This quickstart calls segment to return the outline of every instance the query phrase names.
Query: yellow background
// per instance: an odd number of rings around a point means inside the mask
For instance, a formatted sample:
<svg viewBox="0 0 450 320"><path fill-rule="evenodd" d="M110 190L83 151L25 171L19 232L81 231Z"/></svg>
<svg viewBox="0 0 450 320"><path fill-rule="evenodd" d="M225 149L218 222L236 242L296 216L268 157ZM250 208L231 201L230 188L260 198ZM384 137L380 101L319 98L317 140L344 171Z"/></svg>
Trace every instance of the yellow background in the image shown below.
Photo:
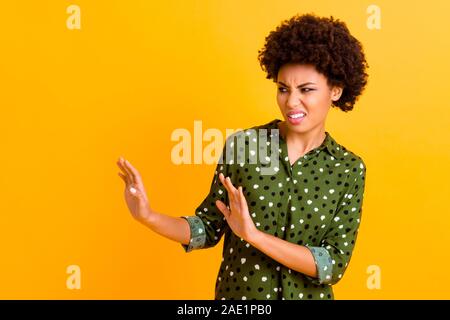
<svg viewBox="0 0 450 320"><path fill-rule="evenodd" d="M215 281L221 258L222 240L216 247L186 254L179 244L161 237L133 220L123 201L123 183L117 175L116 159L122 154L141 171L153 209L173 216L190 215L208 192L214 165L173 165L169 153L176 143L169 140L176 128L187 128L192 134L194 120L203 120L203 129L245 128L281 117L275 99L276 89L271 80L267 80L257 61L257 52L263 45L265 36L282 21L297 13L313 12L319 15L336 17L346 22L352 34L363 43L369 65L369 84L352 112L330 111L326 127L337 141L361 156L368 165L362 224L352 260L345 276L334 288L337 299L448 299L450 223L449 208L449 112L450 1L444 1L327 1L240 1L236 0L138 1L2 1L0 13L1 144L0 299L213 299ZM66 267L73 264L81 267L81 290L66 289ZM72 3L81 7L81 30L68 30L66 9ZM381 30L368 30L366 8L372 4L381 7ZM370 264L381 267L381 290L369 290L366 284Z"/></svg>

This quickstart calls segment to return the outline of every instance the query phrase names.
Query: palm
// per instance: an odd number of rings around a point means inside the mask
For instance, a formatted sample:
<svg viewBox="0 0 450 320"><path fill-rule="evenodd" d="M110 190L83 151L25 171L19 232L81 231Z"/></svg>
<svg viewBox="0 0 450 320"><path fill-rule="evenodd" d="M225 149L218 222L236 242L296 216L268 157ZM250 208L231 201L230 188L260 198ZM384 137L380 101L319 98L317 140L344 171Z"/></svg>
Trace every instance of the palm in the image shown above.
<svg viewBox="0 0 450 320"><path fill-rule="evenodd" d="M128 208L135 219L141 220L147 218L150 212L149 204L146 192L140 175L138 171L127 161L121 158L117 163L117 164L122 171L119 175L125 182L124 197Z"/></svg>

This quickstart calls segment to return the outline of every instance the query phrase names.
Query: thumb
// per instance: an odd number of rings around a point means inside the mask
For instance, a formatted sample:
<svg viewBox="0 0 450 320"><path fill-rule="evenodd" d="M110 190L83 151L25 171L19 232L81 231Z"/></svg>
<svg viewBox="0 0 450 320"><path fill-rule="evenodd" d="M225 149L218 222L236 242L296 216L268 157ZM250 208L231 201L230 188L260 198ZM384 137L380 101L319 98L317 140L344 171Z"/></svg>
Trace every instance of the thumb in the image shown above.
<svg viewBox="0 0 450 320"><path fill-rule="evenodd" d="M227 207L222 201L218 200L216 200L216 205L221 212L222 212L226 219L228 219L229 213L230 215L230 211Z"/></svg>

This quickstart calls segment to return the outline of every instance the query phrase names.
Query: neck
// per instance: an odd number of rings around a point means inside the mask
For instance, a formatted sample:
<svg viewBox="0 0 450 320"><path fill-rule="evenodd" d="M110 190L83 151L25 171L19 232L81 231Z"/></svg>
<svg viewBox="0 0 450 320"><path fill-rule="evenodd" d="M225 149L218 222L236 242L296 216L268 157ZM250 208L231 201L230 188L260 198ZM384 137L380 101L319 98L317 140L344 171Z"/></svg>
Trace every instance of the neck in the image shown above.
<svg viewBox="0 0 450 320"><path fill-rule="evenodd" d="M280 134L286 141L289 145L294 147L296 151L302 153L300 154L305 154L311 150L315 148L320 146L326 137L325 128L324 126L319 126L307 132L301 132L301 133L290 130L285 120L279 123Z"/></svg>

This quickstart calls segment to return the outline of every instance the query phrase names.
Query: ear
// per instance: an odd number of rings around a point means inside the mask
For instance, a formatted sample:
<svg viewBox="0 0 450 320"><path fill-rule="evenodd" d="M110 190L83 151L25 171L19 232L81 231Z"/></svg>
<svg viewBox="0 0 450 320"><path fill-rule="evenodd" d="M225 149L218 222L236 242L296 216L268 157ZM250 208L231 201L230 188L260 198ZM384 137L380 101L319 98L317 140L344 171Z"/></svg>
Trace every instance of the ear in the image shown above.
<svg viewBox="0 0 450 320"><path fill-rule="evenodd" d="M342 95L343 89L342 87L334 86L331 91L331 97L332 101L336 101L340 99L341 95Z"/></svg>

